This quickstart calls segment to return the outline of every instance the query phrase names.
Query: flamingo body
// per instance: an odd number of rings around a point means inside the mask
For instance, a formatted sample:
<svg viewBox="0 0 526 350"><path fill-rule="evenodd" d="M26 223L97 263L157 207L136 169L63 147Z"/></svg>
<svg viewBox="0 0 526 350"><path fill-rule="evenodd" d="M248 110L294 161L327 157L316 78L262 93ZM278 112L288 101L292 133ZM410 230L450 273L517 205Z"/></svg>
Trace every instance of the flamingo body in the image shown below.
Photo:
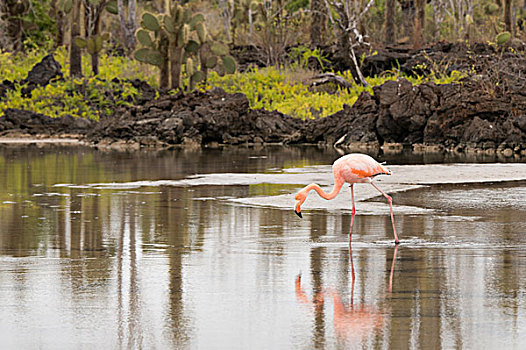
<svg viewBox="0 0 526 350"><path fill-rule="evenodd" d="M368 155L357 153L352 153L339 158L334 162L332 167L334 179L334 186L331 192L327 193L323 191L319 185L315 184L310 184L298 192L295 196L296 203L295 212L301 219L301 206L305 201L310 191L315 190L319 196L327 200L335 198L345 183L350 183L352 206L351 224L349 236L349 245L350 245L355 212L355 208L353 186L356 183L369 183L381 193L388 201L390 208L390 213L396 245L399 243L395 227L392 206L392 198L373 183L373 178L380 174L391 175L391 171Z"/></svg>
<svg viewBox="0 0 526 350"><path fill-rule="evenodd" d="M391 173L388 169L376 161L371 157L365 154L353 153L341 157L334 162L332 167L334 176L342 179L346 183L352 184L357 183L368 183L375 175L385 174L390 175Z"/></svg>

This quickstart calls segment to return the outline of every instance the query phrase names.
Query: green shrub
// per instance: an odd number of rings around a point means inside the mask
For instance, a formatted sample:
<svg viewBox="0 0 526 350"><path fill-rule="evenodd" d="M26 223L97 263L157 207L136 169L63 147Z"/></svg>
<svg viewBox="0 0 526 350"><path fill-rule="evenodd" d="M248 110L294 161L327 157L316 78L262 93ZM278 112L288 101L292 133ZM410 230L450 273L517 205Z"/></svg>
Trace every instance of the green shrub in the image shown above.
<svg viewBox="0 0 526 350"><path fill-rule="evenodd" d="M22 92L23 86L16 86L14 90L7 91L5 96L0 100L0 117L6 108L20 108L53 117L68 115L98 120L102 115L111 115L118 106L131 104L139 92L125 79L138 79L146 81L154 87L157 83L152 68L125 57L100 56L100 71L97 76L93 76L87 55L83 60L85 77L80 79L70 79L67 51L63 47L55 52L55 58L61 64L64 79L53 81L46 86L34 89L29 96L23 96ZM328 116L342 109L345 104L352 105L363 91L373 94L372 87L403 77L397 70L386 72L380 76L366 78L370 86L366 87L354 84L351 89L343 89L330 84L321 88L314 88L303 82L310 80L310 72L300 69L288 70L270 67L262 69L255 68L246 72L222 76L211 71L204 89L209 89L216 85L231 93L242 93L246 95L252 109L276 110L287 115L303 119ZM31 52L25 56L0 53L0 80L22 81L31 68L43 58L45 52ZM468 74L456 71L448 75L441 65L433 65L422 70L431 72L428 76L404 77L415 85L430 81L438 84L458 82ZM349 82L353 82L350 71L338 73Z"/></svg>
<svg viewBox="0 0 526 350"><path fill-rule="evenodd" d="M389 80L396 80L403 76L394 70L380 76L365 78L370 86L366 87L354 84L352 89L345 89L332 86L329 93L317 91L300 81L295 81L291 78L292 72L269 67L261 69L255 68L243 73L237 73L222 77L216 74L210 74L205 90L217 86L231 93L242 93L246 95L252 108L256 109L275 110L288 115L302 119L327 116L333 114L342 109L345 104L353 105L361 93L365 91L373 94L372 86L379 86ZM428 78L422 77L406 77L414 86L429 81L440 84L457 82L467 75L454 70L451 75L447 76L443 74L433 73ZM349 70L338 74L350 82L354 82Z"/></svg>
<svg viewBox="0 0 526 350"><path fill-rule="evenodd" d="M24 96L22 92L24 86L17 84L13 90L6 91L6 95L0 101L0 116L4 115L4 110L8 108L22 109L43 114L50 117L61 117L67 115L97 120L104 114L111 115L118 106L131 104L139 92L126 79L138 78L152 83L152 80L137 62L121 57L116 57L101 55L100 74L93 76L87 56L83 58L85 77L72 79L69 75L69 67L66 50L62 48L57 51L54 56L62 67L64 79L51 81L48 85L33 89L29 96ZM33 66L43 58L45 52L32 52L26 55L18 55L14 56L6 53L0 53L0 80L20 81L24 79Z"/></svg>

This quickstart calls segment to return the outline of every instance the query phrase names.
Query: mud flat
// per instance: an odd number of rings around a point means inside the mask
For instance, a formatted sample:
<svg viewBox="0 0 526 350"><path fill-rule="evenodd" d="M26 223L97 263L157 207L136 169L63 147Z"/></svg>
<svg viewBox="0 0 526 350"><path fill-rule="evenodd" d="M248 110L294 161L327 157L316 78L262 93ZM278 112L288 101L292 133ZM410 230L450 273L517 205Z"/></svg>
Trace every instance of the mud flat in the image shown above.
<svg viewBox="0 0 526 350"><path fill-rule="evenodd" d="M269 196L257 196L238 198L233 197L214 199L235 205L261 206L282 209L293 209L295 191L310 183L317 183L327 191L331 190L333 182L331 166L311 166L302 168L289 168L280 173L217 173L197 175L181 180L140 181L116 183L100 183L72 185L86 188L107 189L133 189L143 187L173 186L178 187L213 186L243 186L267 184L272 185L290 185L290 190L283 189L279 190L286 193ZM375 181L384 191L390 194L446 184L478 184L503 182L526 181L526 164L520 163L510 164L463 164L399 165L388 166L394 175L377 177ZM328 201L322 199L312 192L303 206L304 210L350 211L350 195L347 186L346 185L335 199ZM368 200L381 195L369 184L356 184L355 189L355 199L360 207L360 214L382 214L388 212L388 206L381 202L369 202ZM401 206L394 203L397 214L419 214L429 212L430 209L411 206ZM66 187L71 185L56 185Z"/></svg>

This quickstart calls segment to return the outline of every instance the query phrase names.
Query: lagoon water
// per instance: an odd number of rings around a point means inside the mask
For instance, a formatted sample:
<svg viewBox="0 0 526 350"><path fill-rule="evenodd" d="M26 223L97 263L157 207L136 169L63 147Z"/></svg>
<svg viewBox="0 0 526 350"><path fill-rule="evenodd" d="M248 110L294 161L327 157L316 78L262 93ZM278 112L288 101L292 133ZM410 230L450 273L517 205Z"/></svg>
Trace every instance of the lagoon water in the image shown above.
<svg viewBox="0 0 526 350"><path fill-rule="evenodd" d="M312 148L277 147L192 151L106 152L75 146L4 145L0 147L0 343L1 349L139 349L454 349L525 349L526 343L526 163L495 164L496 159L450 158L439 156L396 155L379 157L391 167L395 175L378 179L378 185L393 195L395 218L402 244L395 248L386 201L366 185L356 185L357 211L350 253L348 243L350 200L347 186L334 201L328 202L312 197L303 206L303 221L293 214L293 193L313 180L329 188L333 184L329 165L339 156L335 151Z"/></svg>

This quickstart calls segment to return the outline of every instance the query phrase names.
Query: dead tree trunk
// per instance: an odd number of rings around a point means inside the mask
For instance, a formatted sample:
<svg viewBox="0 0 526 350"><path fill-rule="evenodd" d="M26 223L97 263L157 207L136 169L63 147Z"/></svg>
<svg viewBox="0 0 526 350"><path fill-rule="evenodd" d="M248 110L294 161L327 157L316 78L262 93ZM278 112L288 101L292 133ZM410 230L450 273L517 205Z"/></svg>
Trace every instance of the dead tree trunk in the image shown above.
<svg viewBox="0 0 526 350"><path fill-rule="evenodd" d="M81 0L73 0L72 8L70 14L70 41L69 45L70 49L69 55L70 65L70 75L73 77L82 77L81 49L73 42L75 38L80 35L80 20Z"/></svg>
<svg viewBox="0 0 526 350"><path fill-rule="evenodd" d="M395 29L394 25L395 7L395 0L386 0L385 5L385 44L390 44L394 43L395 39Z"/></svg>
<svg viewBox="0 0 526 350"><path fill-rule="evenodd" d="M5 34L7 38L8 46L6 49L10 49L15 52L21 51L23 48L23 22L21 18L27 11L27 5L24 1L6 0L0 2L0 14L6 26L5 29Z"/></svg>
<svg viewBox="0 0 526 350"><path fill-rule="evenodd" d="M513 36L513 31L512 10L512 0L504 0L504 20L506 31L510 32Z"/></svg>
<svg viewBox="0 0 526 350"><path fill-rule="evenodd" d="M324 13L324 7L323 0L311 0L311 4L310 8L311 14L310 40L313 47L319 47L323 42L323 35L324 29L326 25L326 17Z"/></svg>
<svg viewBox="0 0 526 350"><path fill-rule="evenodd" d="M136 44L135 36L136 26L136 0L129 0L128 2L127 15L126 19L126 9L125 11L123 0L117 0L117 5L121 29L123 34L124 44L126 49L128 53L132 52L135 48Z"/></svg>
<svg viewBox="0 0 526 350"><path fill-rule="evenodd" d="M424 43L425 16L425 10L426 0L415 0L416 12L414 20L413 37L413 45L415 49L420 49Z"/></svg>
<svg viewBox="0 0 526 350"><path fill-rule="evenodd" d="M399 0L400 5L401 7L402 15L404 19L403 24L403 36L410 39L413 35L413 31L415 14L415 0Z"/></svg>
<svg viewBox="0 0 526 350"><path fill-rule="evenodd" d="M373 3L373 0L368 1L362 8L360 3L349 0L326 0L327 8L336 10L338 15L337 19L330 17L332 23L336 25L338 33L338 40L341 52L346 53L353 77L356 83L367 86L368 84L360 69L357 57L354 49L361 44L365 44L364 37L358 30L362 18Z"/></svg>

